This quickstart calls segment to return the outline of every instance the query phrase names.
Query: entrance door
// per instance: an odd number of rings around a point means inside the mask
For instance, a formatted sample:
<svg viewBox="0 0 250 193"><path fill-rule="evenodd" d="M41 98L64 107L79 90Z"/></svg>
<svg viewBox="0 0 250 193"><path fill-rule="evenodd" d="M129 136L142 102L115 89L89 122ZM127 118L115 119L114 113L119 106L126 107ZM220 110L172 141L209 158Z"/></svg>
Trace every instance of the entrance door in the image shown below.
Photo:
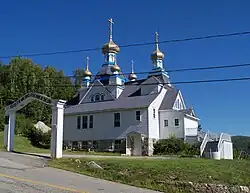
<svg viewBox="0 0 250 193"><path fill-rule="evenodd" d="M130 155L137 156L141 156L142 154L142 149L141 134L136 133L132 133L127 136L127 146L126 148L131 151L127 153L130 153Z"/></svg>

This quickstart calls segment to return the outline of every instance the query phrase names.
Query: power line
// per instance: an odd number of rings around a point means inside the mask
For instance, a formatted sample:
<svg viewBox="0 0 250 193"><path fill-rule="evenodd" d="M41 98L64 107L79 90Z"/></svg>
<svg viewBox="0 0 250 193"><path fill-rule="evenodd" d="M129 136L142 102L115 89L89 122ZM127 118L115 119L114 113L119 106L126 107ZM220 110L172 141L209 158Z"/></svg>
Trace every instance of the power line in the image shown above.
<svg viewBox="0 0 250 193"><path fill-rule="evenodd" d="M199 67L186 68L176 69L166 70L167 73L177 72L194 71L205 70L222 69L231 68L246 67L250 66L250 63L243 63L245 64L241 64L225 65L215 66ZM153 72L151 71L146 71L142 72L133 72L136 74L148 74ZM128 75L132 73L130 72L125 72L127 73L121 73L124 75ZM78 76L72 75L68 76L65 77L69 77L73 78ZM81 77L80 75L79 77Z"/></svg>
<svg viewBox="0 0 250 193"><path fill-rule="evenodd" d="M244 63L246 64L241 64L227 65L215 66L199 67L188 68L176 69L168 70L165 72L177 72L192 71L205 70L220 69L230 68L245 67L250 66L250 63ZM147 74L153 71L148 71L150 72L135 72L135 74ZM124 73L122 74L127 74L127 75L131 73L131 72L129 73Z"/></svg>
<svg viewBox="0 0 250 193"><path fill-rule="evenodd" d="M213 66L201 67L185 68L177 69L167 70L166 72L170 73L175 72L179 72L192 71L207 70L222 69L231 68L246 67L250 66L250 63L245 63L243 64L237 64L229 65ZM45 79L56 79L56 78L60 79L77 78L77 77L82 78L82 76L72 75L67 75L69 76L59 77L42 77ZM135 72L135 74L148 74L153 72L151 71L146 71L142 72ZM132 72L128 72L126 73L121 73L124 75L128 75ZM112 75L111 75L109 76L114 76ZM5 73L4 71L3 74ZM30 74L29 76L31 76Z"/></svg>
<svg viewBox="0 0 250 193"><path fill-rule="evenodd" d="M170 83L171 85L189 84L209 83L224 82L244 81L249 81L250 79L250 77L241 77L239 78L218 79L202 80L182 81L176 82L172 82ZM148 83L144 84L127 84L124 86L132 86L149 85L168 85L170 84L169 83ZM57 87L62 88L73 87L77 85L58 85L56 86L40 86L37 88L52 88ZM103 85L93 85L89 87L103 87ZM18 98L13 98L7 97L9 98L4 98L7 99L15 100ZM119 85L111 85L114 86L121 86Z"/></svg>
<svg viewBox="0 0 250 193"><path fill-rule="evenodd" d="M138 82L131 82L131 84L125 84L125 88L126 86L130 86L151 85L167 85L171 84L172 85L189 84L206 83L224 82L229 82L242 81L246 81L250 80L250 77L241 77L237 78L233 78L221 79L216 79L200 80L182 81L173 82L167 83L160 83L162 82L156 83L150 83L140 84L142 83L135 84ZM77 86L73 84L74 85L65 85L47 86L40 86L37 88L49 88L60 87L64 88ZM92 85L89 87L103 87L103 85ZM111 85L108 86L120 86L122 85L118 85L113 84Z"/></svg>
<svg viewBox="0 0 250 193"><path fill-rule="evenodd" d="M189 41L200 40L216 38L230 37L234 36L238 36L249 35L250 33L250 31L246 31L244 32L240 32L225 34L211 35L205 36L195 37L180 39L176 39L161 41L159 41L159 44L170 43L182 42ZM22 55L18 54L19 55L1 56L0 58L4 59L11 58L19 56L25 57L40 56L44 56L60 54L65 54L74 53L85 52L101 50L100 46L96 48L92 48L73 50L61 51L49 52L25 54ZM118 46L122 48L133 47L144 46L148 45L155 44L155 42L146 42L144 43L136 43L124 45L123 45Z"/></svg>

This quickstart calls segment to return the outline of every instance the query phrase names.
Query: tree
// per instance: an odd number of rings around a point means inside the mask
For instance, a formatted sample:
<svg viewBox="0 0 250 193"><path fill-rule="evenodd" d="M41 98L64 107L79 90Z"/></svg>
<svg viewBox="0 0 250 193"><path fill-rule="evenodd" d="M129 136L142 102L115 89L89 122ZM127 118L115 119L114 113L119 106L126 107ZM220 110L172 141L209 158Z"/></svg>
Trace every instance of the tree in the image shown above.
<svg viewBox="0 0 250 193"><path fill-rule="evenodd" d="M250 153L250 142L248 142L247 147L247 152Z"/></svg>
<svg viewBox="0 0 250 193"><path fill-rule="evenodd" d="M201 131L202 129L202 127L200 123L198 126L198 131Z"/></svg>
<svg viewBox="0 0 250 193"><path fill-rule="evenodd" d="M47 66L43 69L40 65L35 63L31 59L16 57L10 60L9 64L4 65L0 64L0 129L1 130L3 129L4 113L4 106L8 105L12 103L25 94L31 92L35 92L43 94L55 99L62 99L67 100L71 98L75 94L76 90L75 86L70 78L64 75L63 71L59 71L55 68ZM21 127L17 132L21 134L25 133L31 125L38 121L42 121L48 125L51 123L51 107L43 104L37 101L34 101L29 104L19 111L21 117L17 119L17 127ZM35 133L34 136L38 136Z"/></svg>
<svg viewBox="0 0 250 193"><path fill-rule="evenodd" d="M74 77L73 75L74 80L74 84L76 88L80 88L82 83L83 78L83 74L84 70L82 69L77 68L74 72L73 70Z"/></svg>

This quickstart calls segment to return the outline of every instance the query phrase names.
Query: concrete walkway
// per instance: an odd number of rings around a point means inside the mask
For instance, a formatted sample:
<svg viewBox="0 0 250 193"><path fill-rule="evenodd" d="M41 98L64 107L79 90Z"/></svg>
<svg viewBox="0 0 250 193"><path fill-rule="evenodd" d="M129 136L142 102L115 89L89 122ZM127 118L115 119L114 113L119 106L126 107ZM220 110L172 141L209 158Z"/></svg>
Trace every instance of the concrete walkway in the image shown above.
<svg viewBox="0 0 250 193"><path fill-rule="evenodd" d="M148 190L103 180L90 177L66 171L58 169L52 168L47 167L47 159L35 156L4 152L0 152L0 192L21 193L41 193L48 192L52 193L61 192L73 192L96 193L157 193L157 191Z"/></svg>

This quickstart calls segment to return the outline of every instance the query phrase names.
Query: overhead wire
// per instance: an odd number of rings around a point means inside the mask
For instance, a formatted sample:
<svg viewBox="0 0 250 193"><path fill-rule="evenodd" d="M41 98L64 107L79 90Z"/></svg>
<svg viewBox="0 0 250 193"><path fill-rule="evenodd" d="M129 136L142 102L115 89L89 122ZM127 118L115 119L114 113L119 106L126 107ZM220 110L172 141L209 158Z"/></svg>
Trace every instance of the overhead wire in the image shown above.
<svg viewBox="0 0 250 193"><path fill-rule="evenodd" d="M148 83L143 83L141 82L139 83L135 81L135 82L132 81L124 85L125 86L136 86L153 85L171 85L188 84L206 83L223 82L227 82L242 81L246 81L250 80L250 77L237 77L239 78L234 78L216 79L198 80L183 81L169 82L170 83L166 82ZM62 87L64 88L69 87L73 87L77 85L72 84L74 85L58 84L60 85L43 86L39 86L39 88L52 87ZM103 85L95 85L93 84L88 87L103 87ZM108 85L111 86L122 86L118 84L111 84L113 85Z"/></svg>
<svg viewBox="0 0 250 193"><path fill-rule="evenodd" d="M167 73L177 72L194 71L210 70L219 69L234 68L245 67L249 67L250 65L250 63L244 63L242 64L225 65L215 66L198 67L184 68L176 69L166 70ZM81 77L83 76L71 75L67 75L63 77L56 76L58 77L42 77L45 79L59 79L76 78ZM140 72L133 72L136 74L148 74L153 72L151 71L142 71L144 72L138 71ZM122 73L122 75L128 75L132 73L130 72L125 72L127 73ZM112 76L114 75L109 75Z"/></svg>
<svg viewBox="0 0 250 193"><path fill-rule="evenodd" d="M138 82L130 82L130 84L125 84L125 86L139 86L154 85L158 86L159 85L165 86L166 85L174 85L187 84L191 84L208 83L225 82L245 81L249 81L250 79L250 77L237 77L239 78L235 78L219 79L197 80L185 81L181 81L166 83L145 83L139 84L141 83L135 84ZM56 87L61 88L65 88L72 87L72 88L77 85L58 85L54 86L53 85L49 86L39 86L39 88L54 88ZM93 85L93 84L89 87L103 87L103 85ZM16 100L18 98L14 98L8 97L4 99ZM115 84L111 86L122 86L120 85L115 85Z"/></svg>
<svg viewBox="0 0 250 193"><path fill-rule="evenodd" d="M225 34L212 35L196 37L193 37L181 39L173 39L169 40L159 41L159 44L169 43L182 42L198 40L203 40L207 39L220 38L237 36L250 35L250 31L246 31L242 32L238 32ZM6 59L20 56L23 57L24 57L45 56L61 54L77 53L81 52L85 52L101 50L101 47L98 47L94 48L90 48L74 50L59 51L51 52L32 53L28 54L21 54L5 56L0 56L1 59ZM143 43L135 43L122 45L118 46L122 48L134 47L150 45L155 44L155 42L145 42Z"/></svg>
<svg viewBox="0 0 250 193"><path fill-rule="evenodd" d="M180 39L174 39L170 40L160 41L159 44L189 41L207 39L218 38L234 36L249 35L250 31L246 31L244 32L239 32L227 34L210 35L208 36L195 37ZM92 51L100 50L101 48L100 47L96 48L92 48L76 50L61 51L53 52L48 52L29 54L6 56L1 56L0 58L10 58L18 56L24 57L41 56L49 55L62 54L63 54ZM185 68L179 69L167 70L167 72L177 72L190 71L205 70L218 69L233 68L250 66L250 63L247 63L243 64L226 65L218 66L197 67L189 68ZM250 80L250 77L242 77L238 78L219 79L201 80L183 81L175 82L171 82L171 85L182 84L190 84L205 83L222 82L243 81ZM124 48L129 47L143 46L148 45L155 44L155 42L147 42L143 43L137 43L131 44L123 45L119 46ZM71 76L59 77L43 77L46 78L52 79L57 78L77 78L77 76L73 75L69 75ZM157 85L162 84L160 85L170 84L168 83L152 83L148 84L142 84L145 85ZM56 85L56 87L71 87L76 85ZM150 72L136 72L136 74L147 74ZM123 73L123 75L130 74L131 72L127 73ZM134 84L126 84L126 86L132 85L136 85ZM41 86L44 87L53 87L51 86ZM91 85L94 86L99 86L97 85ZM115 86L117 85L112 85Z"/></svg>

